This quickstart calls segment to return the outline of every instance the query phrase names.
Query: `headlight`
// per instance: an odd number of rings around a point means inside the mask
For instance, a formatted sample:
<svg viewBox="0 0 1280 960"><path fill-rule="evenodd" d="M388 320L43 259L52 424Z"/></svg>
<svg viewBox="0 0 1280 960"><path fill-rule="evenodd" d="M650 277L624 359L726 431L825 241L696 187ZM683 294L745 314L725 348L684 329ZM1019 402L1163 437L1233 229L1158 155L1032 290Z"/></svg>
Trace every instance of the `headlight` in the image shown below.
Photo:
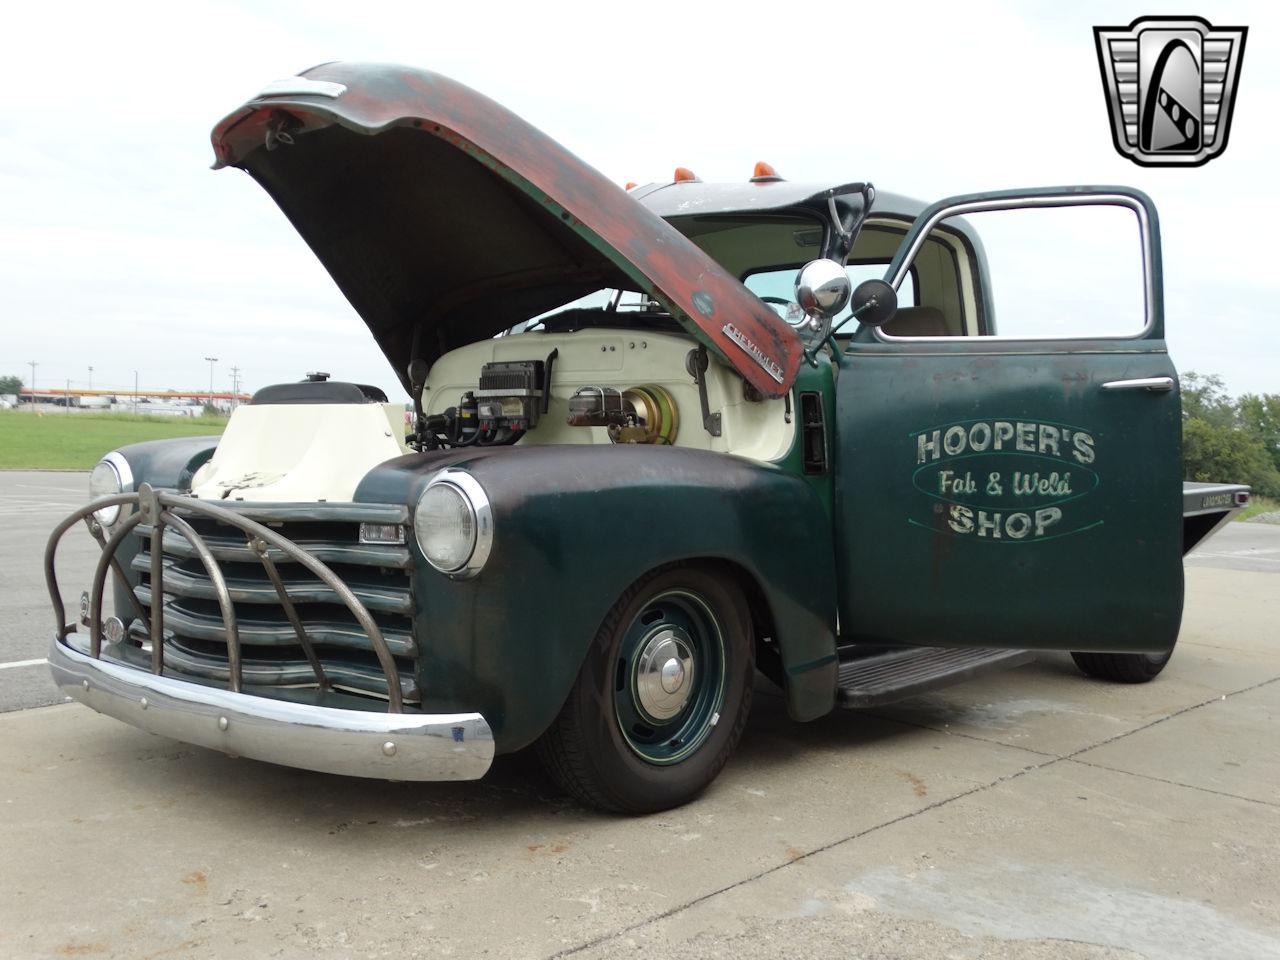
<svg viewBox="0 0 1280 960"><path fill-rule="evenodd" d="M493 534L491 507L482 487L470 474L460 470L445 469L430 482L419 499L414 516L414 529L419 546L429 563L436 569L458 579L464 579L475 575L483 568L491 549Z"/></svg>
<svg viewBox="0 0 1280 960"><path fill-rule="evenodd" d="M133 477L127 461L119 452L112 452L102 459L93 469L90 476L89 489L91 500L132 490L133 484ZM94 512L94 516L100 524L108 527L116 523L120 515L121 505L114 505Z"/></svg>

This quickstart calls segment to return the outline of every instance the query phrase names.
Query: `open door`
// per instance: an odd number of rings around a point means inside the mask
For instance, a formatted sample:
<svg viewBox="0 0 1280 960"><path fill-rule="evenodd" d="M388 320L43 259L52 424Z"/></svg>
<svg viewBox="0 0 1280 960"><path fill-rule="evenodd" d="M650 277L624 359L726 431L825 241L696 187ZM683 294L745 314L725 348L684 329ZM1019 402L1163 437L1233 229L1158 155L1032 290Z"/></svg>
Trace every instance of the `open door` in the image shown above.
<svg viewBox="0 0 1280 960"><path fill-rule="evenodd" d="M1164 342L1159 236L1155 207L1141 192L1119 187L1067 187L979 194L942 200L916 218L885 278L897 287L910 275L915 283L914 302L881 328L861 327L851 340L837 386L837 473L842 640L872 643L1149 652L1169 650L1176 640L1182 609L1180 404L1176 376Z"/></svg>

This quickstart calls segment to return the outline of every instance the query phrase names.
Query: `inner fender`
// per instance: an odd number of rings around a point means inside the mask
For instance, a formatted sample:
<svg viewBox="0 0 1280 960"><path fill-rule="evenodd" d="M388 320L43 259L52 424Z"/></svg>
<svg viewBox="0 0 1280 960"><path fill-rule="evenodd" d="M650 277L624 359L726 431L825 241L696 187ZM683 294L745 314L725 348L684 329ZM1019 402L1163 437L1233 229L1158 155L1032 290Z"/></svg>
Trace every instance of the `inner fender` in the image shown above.
<svg viewBox="0 0 1280 960"><path fill-rule="evenodd" d="M721 454L663 446L565 446L517 447L411 455L386 462L368 474L355 493L359 502L405 502L412 508L431 476L448 465L467 470L484 486L494 512L494 545L485 569L471 581L454 581L430 567L413 543L418 560L414 583L424 710L481 710L493 727L499 751L510 752L533 742L557 716L604 616L628 585L656 566L693 558L721 558L739 565L752 576L771 613L784 667L790 712L800 720L828 713L834 703L836 660L833 617L836 604L831 530L818 495L805 481L780 469Z"/></svg>

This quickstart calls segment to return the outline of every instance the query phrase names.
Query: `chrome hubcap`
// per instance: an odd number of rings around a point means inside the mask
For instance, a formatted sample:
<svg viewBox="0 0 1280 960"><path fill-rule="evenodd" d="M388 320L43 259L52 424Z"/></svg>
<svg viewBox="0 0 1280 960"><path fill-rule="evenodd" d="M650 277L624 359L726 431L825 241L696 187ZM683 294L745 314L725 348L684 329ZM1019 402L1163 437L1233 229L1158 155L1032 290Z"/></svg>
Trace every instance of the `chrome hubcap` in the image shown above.
<svg viewBox="0 0 1280 960"><path fill-rule="evenodd" d="M676 716L686 705L694 688L694 661L692 644L682 631L664 626L645 642L635 664L635 698L641 712L654 721L664 721Z"/></svg>

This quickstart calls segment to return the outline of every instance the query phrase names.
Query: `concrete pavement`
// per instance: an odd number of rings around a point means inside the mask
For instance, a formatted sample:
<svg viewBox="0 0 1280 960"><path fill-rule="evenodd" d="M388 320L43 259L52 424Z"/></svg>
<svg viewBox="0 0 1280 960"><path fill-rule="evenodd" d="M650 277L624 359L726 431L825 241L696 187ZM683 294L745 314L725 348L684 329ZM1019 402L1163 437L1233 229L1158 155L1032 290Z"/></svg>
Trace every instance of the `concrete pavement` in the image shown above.
<svg viewBox="0 0 1280 960"><path fill-rule="evenodd" d="M52 527L76 507L86 504L88 497L88 473L39 471L0 471L0 711L19 709L59 702L63 699L50 679L43 663L55 624L45 585L42 561L45 542ZM68 531L58 558L58 569L69 611L74 613L81 591L88 588L100 550L83 525Z"/></svg>
<svg viewBox="0 0 1280 960"><path fill-rule="evenodd" d="M642 818L615 818L583 810L555 793L529 758L509 758L478 784L393 784L337 778L230 758L149 735L72 704L0 714L0 957L589 957L1236 958L1280 957L1280 636L1280 579L1263 571L1207 567L1189 562L1186 614L1178 652L1158 681L1134 688L1085 679L1064 654L871 713L840 713L808 725L790 722L778 697L763 685L739 753L703 799L678 810ZM41 584L30 614L42 639L50 627ZM4 660L33 655L4 636ZM16 568L0 565L7 608Z"/></svg>

